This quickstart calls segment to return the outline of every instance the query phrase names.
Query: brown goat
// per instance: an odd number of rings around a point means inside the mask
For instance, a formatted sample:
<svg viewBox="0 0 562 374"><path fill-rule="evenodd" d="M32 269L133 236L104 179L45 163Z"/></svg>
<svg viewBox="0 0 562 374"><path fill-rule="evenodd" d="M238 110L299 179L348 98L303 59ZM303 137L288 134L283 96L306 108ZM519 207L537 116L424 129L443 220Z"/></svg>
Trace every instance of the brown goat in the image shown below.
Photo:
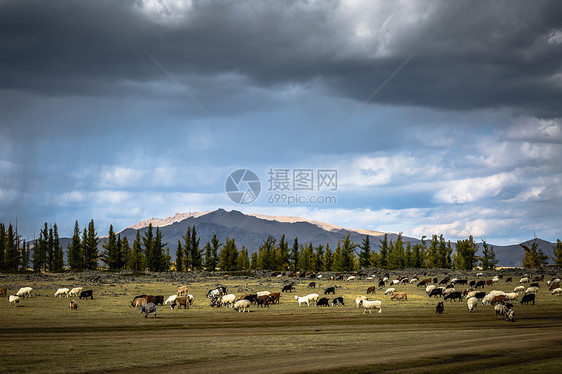
<svg viewBox="0 0 562 374"><path fill-rule="evenodd" d="M77 310L78 306L77 302L75 300L71 300L69 306L71 310Z"/></svg>
<svg viewBox="0 0 562 374"><path fill-rule="evenodd" d="M400 293L396 293L389 299L392 300L407 300L407 293L405 292L398 292Z"/></svg>

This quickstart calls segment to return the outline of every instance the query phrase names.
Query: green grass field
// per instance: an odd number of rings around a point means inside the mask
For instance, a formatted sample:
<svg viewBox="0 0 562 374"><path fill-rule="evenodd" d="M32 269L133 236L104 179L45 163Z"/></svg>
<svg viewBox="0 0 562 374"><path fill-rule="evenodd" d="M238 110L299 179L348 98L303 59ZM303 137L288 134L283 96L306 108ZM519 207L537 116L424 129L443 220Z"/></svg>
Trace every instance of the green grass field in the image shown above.
<svg viewBox="0 0 562 374"><path fill-rule="evenodd" d="M0 331L0 373L45 373L138 372L138 368L152 368L157 372L263 372L274 373L297 372L417 372L529 372L559 372L562 362L559 352L562 340L562 298L550 294L544 281L535 306L515 304L516 321L495 320L493 306L479 305L476 313L468 313L465 302L445 302L445 314L435 315L436 299L429 299L423 289L410 284L397 286L397 291L408 292L408 301L392 301L380 291L368 298L382 300L382 313L365 314L355 306L355 296L364 295L371 281L319 281L317 290L307 289L308 280L298 280L297 292L282 294L281 303L267 308L250 307L250 313L238 313L228 308L211 308L205 294L219 282L230 287L228 291L239 296L246 290L280 292L284 279L237 279L203 278L196 282L186 282L195 298L195 304L188 310L172 310L167 306L159 307L157 319L146 318L129 305L133 297L142 293L168 296L175 293L179 284L141 276L132 283L125 276L122 283L89 286L69 279L70 275L60 275L52 280L27 282L24 275L13 284L12 295L22 286L32 286L37 295L22 301L19 307L9 305L7 296L0 299L1 326ZM299 307L293 297L315 292L322 295L322 288L338 285L336 296L345 296L345 307ZM57 287L81 286L94 289L94 300L78 300L79 310L71 311L68 306L69 299L53 297ZM501 282L491 288L510 292L518 284Z"/></svg>

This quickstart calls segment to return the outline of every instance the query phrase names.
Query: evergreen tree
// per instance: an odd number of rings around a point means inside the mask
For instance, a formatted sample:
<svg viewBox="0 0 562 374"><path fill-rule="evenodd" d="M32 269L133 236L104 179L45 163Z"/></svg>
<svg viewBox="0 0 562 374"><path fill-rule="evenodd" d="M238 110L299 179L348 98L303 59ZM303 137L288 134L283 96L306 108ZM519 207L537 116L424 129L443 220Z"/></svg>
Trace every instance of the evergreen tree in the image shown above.
<svg viewBox="0 0 562 374"><path fill-rule="evenodd" d="M184 261L183 248L180 240L178 240L176 252L176 259L175 264L176 262L176 272L180 272L184 271L183 264L184 266ZM209 243L206 244L210 247Z"/></svg>
<svg viewBox="0 0 562 374"><path fill-rule="evenodd" d="M191 248L191 226L187 226L186 233L182 236L183 242L183 253L184 265L183 267L184 271L188 271L192 270Z"/></svg>
<svg viewBox="0 0 562 374"><path fill-rule="evenodd" d="M439 241L437 235L433 235L426 252L425 265L426 268L439 268L438 249Z"/></svg>
<svg viewBox="0 0 562 374"><path fill-rule="evenodd" d="M75 221L75 226L72 241L68 246L68 263L70 270L74 272L78 271L82 271L84 268L83 261L82 246L80 238L80 229L77 221Z"/></svg>
<svg viewBox="0 0 562 374"><path fill-rule="evenodd" d="M17 244L18 239L16 234L14 231L12 224L9 224L5 240L6 240L5 245L5 269L10 272L17 272L19 264L18 243Z"/></svg>
<svg viewBox="0 0 562 374"><path fill-rule="evenodd" d="M191 252L190 256L193 270L200 270L203 265L203 261L199 244L200 244L200 240L197 236L195 226L192 227L191 234L191 244L190 248Z"/></svg>
<svg viewBox="0 0 562 374"><path fill-rule="evenodd" d="M169 249L165 249L167 243L162 243L163 236L161 232L157 226L156 233L154 239L154 244L152 247L153 251L154 271L160 272L163 271L168 271L170 266L170 262Z"/></svg>
<svg viewBox="0 0 562 374"><path fill-rule="evenodd" d="M541 267L547 264L548 258L542 251L538 246L536 239L535 240L530 247L524 244L519 245L524 248L525 252L522 264L524 268L536 268Z"/></svg>
<svg viewBox="0 0 562 374"><path fill-rule="evenodd" d="M222 244L220 244L216 234L214 234L210 244L210 256L207 260L207 255L206 257L206 261L207 261L206 265L207 271L211 271L214 272L219 265L219 259L218 252L219 254L219 249Z"/></svg>
<svg viewBox="0 0 562 374"><path fill-rule="evenodd" d="M326 243L326 248L324 252L323 267L322 271L331 271L333 264L333 254L329 246L329 243Z"/></svg>
<svg viewBox="0 0 562 374"><path fill-rule="evenodd" d="M45 266L45 270L54 271L55 253L54 235L52 226L48 229L48 234L47 249L46 254L47 254ZM48 226L45 222L45 229L46 231Z"/></svg>
<svg viewBox="0 0 562 374"><path fill-rule="evenodd" d="M553 248L553 252L554 256L553 257L554 265L558 266L562 266L562 241L559 239L558 238L555 247Z"/></svg>
<svg viewBox="0 0 562 374"><path fill-rule="evenodd" d="M406 247L404 259L405 259L405 268L410 268L414 267L413 265L414 261L413 256L412 247L410 242L406 242Z"/></svg>
<svg viewBox="0 0 562 374"><path fill-rule="evenodd" d="M157 261L154 257L155 250L154 249L155 244L153 228L152 223L150 223L142 237L142 247L144 255L144 260L145 268L150 271L156 271L154 270L157 265Z"/></svg>
<svg viewBox="0 0 562 374"><path fill-rule="evenodd" d="M390 242L388 256L388 269L403 269L405 265L404 252L402 237L402 233L399 233L395 243Z"/></svg>
<svg viewBox="0 0 562 374"><path fill-rule="evenodd" d="M476 266L478 259L476 255L478 249L478 245L474 241L472 236L469 236L469 238L464 240L460 240L456 242L456 251L453 260L454 268L460 270L472 270Z"/></svg>
<svg viewBox="0 0 562 374"><path fill-rule="evenodd" d="M340 264L339 265L340 271L354 271L356 267L356 263L355 248L358 246L350 241L350 233L348 233L344 239L341 246L341 255L339 256L339 260Z"/></svg>
<svg viewBox="0 0 562 374"><path fill-rule="evenodd" d="M23 241L22 250L22 254L21 258L20 267L21 271L27 271L29 266L30 260L30 243L25 241Z"/></svg>
<svg viewBox="0 0 562 374"><path fill-rule="evenodd" d="M297 271L298 267L299 249L298 237L295 237L294 242L289 255L289 266L292 271Z"/></svg>
<svg viewBox="0 0 562 374"><path fill-rule="evenodd" d="M38 272L42 271L46 263L46 256L48 236L48 231L40 230L39 238L35 241L33 257L32 259L33 265L33 271Z"/></svg>
<svg viewBox="0 0 562 374"><path fill-rule="evenodd" d="M220 262L221 270L226 271L232 271L236 270L237 266L238 251L236 247L235 241L234 237L233 239L226 238L225 242L220 251Z"/></svg>
<svg viewBox="0 0 562 374"><path fill-rule="evenodd" d="M257 270L258 264L258 256L257 252L253 252L251 256L250 265L250 269L253 270Z"/></svg>
<svg viewBox="0 0 562 374"><path fill-rule="evenodd" d="M299 269L301 271L309 271L315 269L315 264L314 262L315 258L313 249L312 244L305 244L301 246L298 263Z"/></svg>
<svg viewBox="0 0 562 374"><path fill-rule="evenodd" d="M54 255L54 261L53 265L54 265L53 271L60 272L64 271L64 253L62 245L60 242L57 225L56 226L56 222L53 226L53 233Z"/></svg>
<svg viewBox="0 0 562 374"><path fill-rule="evenodd" d="M250 267L250 260L248 252L248 249L247 249L243 246L239 253L237 260L237 269L240 270L248 270Z"/></svg>
<svg viewBox="0 0 562 374"><path fill-rule="evenodd" d="M283 234L280 239L277 246L276 250L275 259L275 267L273 270L283 271L289 269L289 248L288 243L285 238L285 235Z"/></svg>
<svg viewBox="0 0 562 374"><path fill-rule="evenodd" d="M480 259L481 266L483 270L494 270L498 262L498 260L496 260L495 254L494 247L487 244L485 240L483 240L482 247L483 245L482 255Z"/></svg>
<svg viewBox="0 0 562 374"><path fill-rule="evenodd" d="M322 244L319 244L315 249L315 266L314 271L319 272L323 271L324 267L324 248Z"/></svg>
<svg viewBox="0 0 562 374"><path fill-rule="evenodd" d="M378 256L378 267L386 269L387 267L388 269L388 249L389 251L388 242L388 236L385 232L384 238L380 241L380 248Z"/></svg>
<svg viewBox="0 0 562 374"><path fill-rule="evenodd" d="M128 268L133 271L143 271L145 268L145 264L143 251L141 241L140 230L137 230L136 235L129 257Z"/></svg>
<svg viewBox="0 0 562 374"><path fill-rule="evenodd" d="M99 257L98 250L99 239L95 230L94 220L93 219L89 222L87 231L85 227L83 234L82 248L84 259L84 265L85 269L92 270L96 270L98 266L98 261Z"/></svg>
<svg viewBox="0 0 562 374"><path fill-rule="evenodd" d="M205 269L208 271L215 271L216 266L216 262L213 256L211 243L208 241L205 246L204 248L205 254Z"/></svg>
<svg viewBox="0 0 562 374"><path fill-rule="evenodd" d="M272 236L268 236L260 246L258 249L258 269L271 270L275 269L277 267L275 266L276 240Z"/></svg>
<svg viewBox="0 0 562 374"><path fill-rule="evenodd" d="M5 257L6 235L5 225L4 224L0 222L0 271L6 270Z"/></svg>
<svg viewBox="0 0 562 374"><path fill-rule="evenodd" d="M115 270L120 269L121 263L121 254L119 248L117 237L113 229L113 225L110 225L107 242L103 244L103 248L105 249L102 254L102 259L106 264L110 270Z"/></svg>
<svg viewBox="0 0 562 374"><path fill-rule="evenodd" d="M122 263L122 267L120 268L124 268L128 267L131 250L129 242L126 236L123 236L120 241L121 243Z"/></svg>
<svg viewBox="0 0 562 374"><path fill-rule="evenodd" d="M359 247L360 251L359 252L359 267L362 268L367 268L371 266L371 254L370 239L368 234L362 241L361 245Z"/></svg>
<svg viewBox="0 0 562 374"><path fill-rule="evenodd" d="M336 272L344 271L343 270L341 266L342 262L341 259L342 253L341 244L339 240L338 241L337 245L333 253L332 260L332 265L330 270Z"/></svg>

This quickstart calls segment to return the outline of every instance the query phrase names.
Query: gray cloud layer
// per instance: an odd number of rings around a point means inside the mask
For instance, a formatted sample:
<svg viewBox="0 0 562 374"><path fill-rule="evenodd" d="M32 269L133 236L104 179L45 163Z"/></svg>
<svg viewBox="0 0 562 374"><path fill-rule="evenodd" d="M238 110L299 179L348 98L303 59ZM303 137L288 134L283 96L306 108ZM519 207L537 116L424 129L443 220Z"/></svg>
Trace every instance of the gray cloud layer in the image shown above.
<svg viewBox="0 0 562 374"><path fill-rule="evenodd" d="M215 1L195 1L185 8L171 9L147 1L93 2L53 1L3 1L0 5L0 81L1 89L27 90L47 95L123 95L132 89L126 83L162 80L163 76L146 55L147 50L178 76L194 74L213 76L230 73L244 76L257 86L317 84L357 100L365 98L412 54L413 60L375 100L387 104L423 106L450 109L512 107L534 116L558 117L562 115L558 99L562 93L560 82L562 51L562 7L555 1L511 2L458 2L408 3L398 6L369 2L358 2L356 8L345 2L316 3L303 1L257 3L248 1L227 3Z"/></svg>

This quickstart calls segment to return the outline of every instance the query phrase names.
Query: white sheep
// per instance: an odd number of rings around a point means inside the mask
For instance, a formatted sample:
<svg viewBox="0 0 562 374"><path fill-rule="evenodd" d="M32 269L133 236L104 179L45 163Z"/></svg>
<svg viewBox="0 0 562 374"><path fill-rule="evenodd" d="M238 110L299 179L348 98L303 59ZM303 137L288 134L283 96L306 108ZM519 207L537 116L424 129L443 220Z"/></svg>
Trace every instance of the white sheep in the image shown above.
<svg viewBox="0 0 562 374"><path fill-rule="evenodd" d="M478 291L473 290L473 291L468 292L466 296L466 298L467 300L473 297L475 297L475 296Z"/></svg>
<svg viewBox="0 0 562 374"><path fill-rule="evenodd" d="M561 295L562 293L562 288L558 287L558 288L552 290L552 295Z"/></svg>
<svg viewBox="0 0 562 374"><path fill-rule="evenodd" d="M21 297L25 298L26 296L29 297L31 296L31 293L33 289L30 287L22 287L24 288L20 288L16 295L20 297Z"/></svg>
<svg viewBox="0 0 562 374"><path fill-rule="evenodd" d="M472 297L467 300L467 305L469 313L470 312L476 312L477 307L478 303L478 299L476 297Z"/></svg>
<svg viewBox="0 0 562 374"><path fill-rule="evenodd" d="M13 305L15 305L19 304L20 300L20 297L18 296L10 295L9 298L9 303Z"/></svg>
<svg viewBox="0 0 562 374"><path fill-rule="evenodd" d="M236 296L233 294L228 294L221 297L221 303L226 306L233 307L236 301Z"/></svg>
<svg viewBox="0 0 562 374"><path fill-rule="evenodd" d="M494 290L489 293L483 298L482 303L484 305L488 305L491 303L495 296L504 295L505 295L505 292L501 291Z"/></svg>
<svg viewBox="0 0 562 374"><path fill-rule="evenodd" d="M249 300L243 299L237 301L234 306L234 310L236 310L239 312L249 312L248 308L250 307L251 303Z"/></svg>
<svg viewBox="0 0 562 374"><path fill-rule="evenodd" d="M517 300L519 295L518 294L517 292L510 292L512 293L507 293L505 294L506 298L506 301L512 301Z"/></svg>
<svg viewBox="0 0 562 374"><path fill-rule="evenodd" d="M308 295L307 294L307 298L308 298L310 302L317 302L319 297L319 294L313 293Z"/></svg>
<svg viewBox="0 0 562 374"><path fill-rule="evenodd" d="M368 309L370 313L371 313L373 309L378 309L378 313L382 313L382 302L379 300L370 301L366 300L362 300L361 299L360 304L364 309L365 307L364 313L364 315Z"/></svg>
<svg viewBox="0 0 562 374"><path fill-rule="evenodd" d="M355 301L358 309L360 305L362 300L367 300L367 297L365 296L358 296Z"/></svg>
<svg viewBox="0 0 562 374"><path fill-rule="evenodd" d="M387 290L386 288L384 295L388 295L389 294L393 295L395 292L396 291L395 288L388 288Z"/></svg>
<svg viewBox="0 0 562 374"><path fill-rule="evenodd" d="M528 277L524 277L520 279L519 283L529 283L529 279Z"/></svg>
<svg viewBox="0 0 562 374"><path fill-rule="evenodd" d="M56 292L54 296L57 297L66 296L68 298L69 295L68 294L70 290L67 288L59 288Z"/></svg>
<svg viewBox="0 0 562 374"><path fill-rule="evenodd" d="M354 276L349 276L347 279L347 281L351 281L356 279L356 277Z"/></svg>
<svg viewBox="0 0 562 374"><path fill-rule="evenodd" d="M434 285L429 285L427 286L426 287L426 293L428 294L435 288L437 287Z"/></svg>
<svg viewBox="0 0 562 374"><path fill-rule="evenodd" d="M382 282L386 282L390 279L389 278L385 276L382 280L384 281Z"/></svg>
<svg viewBox="0 0 562 374"><path fill-rule="evenodd" d="M302 303L306 303L308 307L310 305L309 302L308 296L298 297L300 296L295 296L295 301L296 299L300 307Z"/></svg>
<svg viewBox="0 0 562 374"><path fill-rule="evenodd" d="M418 278L414 278L410 279L409 283L412 284L418 282Z"/></svg>
<svg viewBox="0 0 562 374"><path fill-rule="evenodd" d="M69 293L69 296L79 296L80 293L83 289L83 287L78 287L71 289Z"/></svg>
<svg viewBox="0 0 562 374"><path fill-rule="evenodd" d="M261 291L256 293L257 297L264 296L268 296L272 293L269 291Z"/></svg>
<svg viewBox="0 0 562 374"><path fill-rule="evenodd" d="M400 283L400 280L396 279L391 281L391 285L395 285Z"/></svg>
<svg viewBox="0 0 562 374"><path fill-rule="evenodd" d="M514 292L523 292L525 289L525 287L523 286L518 286L514 288Z"/></svg>
<svg viewBox="0 0 562 374"><path fill-rule="evenodd" d="M525 294L537 294L539 292L539 288L537 287L529 287L525 290Z"/></svg>

